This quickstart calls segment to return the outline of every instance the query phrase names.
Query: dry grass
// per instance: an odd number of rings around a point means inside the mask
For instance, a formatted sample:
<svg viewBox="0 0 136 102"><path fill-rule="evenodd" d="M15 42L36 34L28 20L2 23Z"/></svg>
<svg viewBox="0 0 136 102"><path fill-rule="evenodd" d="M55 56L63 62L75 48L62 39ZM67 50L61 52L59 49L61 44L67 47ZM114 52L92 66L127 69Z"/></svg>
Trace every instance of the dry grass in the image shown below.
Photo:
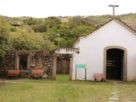
<svg viewBox="0 0 136 102"><path fill-rule="evenodd" d="M60 18L61 22L68 22L69 20L69 18Z"/></svg>

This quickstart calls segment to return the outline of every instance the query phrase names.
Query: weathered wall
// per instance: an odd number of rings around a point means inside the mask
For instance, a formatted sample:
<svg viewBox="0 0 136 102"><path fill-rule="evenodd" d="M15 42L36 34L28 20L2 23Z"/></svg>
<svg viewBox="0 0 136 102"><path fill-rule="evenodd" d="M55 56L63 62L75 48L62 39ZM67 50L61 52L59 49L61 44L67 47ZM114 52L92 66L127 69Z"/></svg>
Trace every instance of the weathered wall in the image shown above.
<svg viewBox="0 0 136 102"><path fill-rule="evenodd" d="M0 76L5 76L5 75L9 69L15 69L15 58L14 54L9 54L11 55L5 55L4 57L0 57Z"/></svg>
<svg viewBox="0 0 136 102"><path fill-rule="evenodd" d="M6 75L9 69L10 70L20 70L20 76L23 77L29 77L31 69L32 70L43 70L43 74L44 72L43 77L46 78L50 78L51 80L52 76L52 60L54 51L42 51L38 50L28 51L24 50L18 51L13 50L15 51L12 51L7 55L2 58L1 57L0 64L0 76L3 77L1 76L6 76ZM23 55L27 56L27 70L21 70L19 69L20 65L19 67L20 56L21 56Z"/></svg>
<svg viewBox="0 0 136 102"><path fill-rule="evenodd" d="M60 60L57 60L57 73L62 74L68 74L69 72L69 66L70 68L69 64L70 62L68 60L64 59Z"/></svg>
<svg viewBox="0 0 136 102"><path fill-rule="evenodd" d="M57 59L57 66L56 73L63 74L69 74L70 64L70 55L68 54L60 54L58 58Z"/></svg>

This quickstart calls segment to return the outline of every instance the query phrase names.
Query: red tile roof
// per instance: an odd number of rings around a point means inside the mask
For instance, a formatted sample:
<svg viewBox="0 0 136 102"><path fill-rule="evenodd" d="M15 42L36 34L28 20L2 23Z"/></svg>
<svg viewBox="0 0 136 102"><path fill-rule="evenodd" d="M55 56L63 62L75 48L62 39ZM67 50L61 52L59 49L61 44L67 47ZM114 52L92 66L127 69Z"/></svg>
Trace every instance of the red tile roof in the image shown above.
<svg viewBox="0 0 136 102"><path fill-rule="evenodd" d="M116 18L113 18L107 22L96 29L85 35L78 36L76 37L72 47L74 47L74 45L79 38L82 37L86 36L100 29L100 28L104 26L113 20L115 20L120 21L118 22L122 24L126 26L125 27L129 28L130 30L136 33L136 30L135 30L130 26L126 24L126 23L119 19L120 18L114 17Z"/></svg>

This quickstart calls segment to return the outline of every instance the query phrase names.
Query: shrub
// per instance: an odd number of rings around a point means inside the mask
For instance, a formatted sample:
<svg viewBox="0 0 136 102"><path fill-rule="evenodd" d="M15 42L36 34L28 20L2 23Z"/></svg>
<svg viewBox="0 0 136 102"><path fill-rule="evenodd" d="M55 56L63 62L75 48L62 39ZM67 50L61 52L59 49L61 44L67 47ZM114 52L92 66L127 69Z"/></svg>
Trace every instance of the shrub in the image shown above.
<svg viewBox="0 0 136 102"><path fill-rule="evenodd" d="M51 40L46 40L44 39L44 35L41 33L35 33L30 26L24 26L20 28L19 28L17 32L13 33L10 34L10 42L14 49L17 50L23 50L21 49L30 50L53 50L51 49L55 48L54 42L49 41Z"/></svg>
<svg viewBox="0 0 136 102"><path fill-rule="evenodd" d="M12 27L10 28L11 32L16 32L17 31L16 27Z"/></svg>
<svg viewBox="0 0 136 102"><path fill-rule="evenodd" d="M57 23L53 20L46 20L44 23L44 24L48 30L49 29L57 26Z"/></svg>
<svg viewBox="0 0 136 102"><path fill-rule="evenodd" d="M28 25L33 25L37 22L36 21L33 17L29 17L26 22L27 22Z"/></svg>
<svg viewBox="0 0 136 102"><path fill-rule="evenodd" d="M59 18L52 16L50 17L49 17L45 20L54 20L57 24L61 24L61 20Z"/></svg>
<svg viewBox="0 0 136 102"><path fill-rule="evenodd" d="M41 25L33 25L32 28L35 32L46 32L46 26L43 24L39 24Z"/></svg>

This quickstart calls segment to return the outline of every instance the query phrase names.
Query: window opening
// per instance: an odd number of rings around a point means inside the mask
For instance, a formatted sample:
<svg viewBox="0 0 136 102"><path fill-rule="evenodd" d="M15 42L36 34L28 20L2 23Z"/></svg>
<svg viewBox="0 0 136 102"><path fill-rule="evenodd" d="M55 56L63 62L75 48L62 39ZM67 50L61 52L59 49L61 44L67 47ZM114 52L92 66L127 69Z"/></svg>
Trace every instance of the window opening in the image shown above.
<svg viewBox="0 0 136 102"><path fill-rule="evenodd" d="M19 70L27 70L27 56L25 55L21 55L20 57L19 66Z"/></svg>

